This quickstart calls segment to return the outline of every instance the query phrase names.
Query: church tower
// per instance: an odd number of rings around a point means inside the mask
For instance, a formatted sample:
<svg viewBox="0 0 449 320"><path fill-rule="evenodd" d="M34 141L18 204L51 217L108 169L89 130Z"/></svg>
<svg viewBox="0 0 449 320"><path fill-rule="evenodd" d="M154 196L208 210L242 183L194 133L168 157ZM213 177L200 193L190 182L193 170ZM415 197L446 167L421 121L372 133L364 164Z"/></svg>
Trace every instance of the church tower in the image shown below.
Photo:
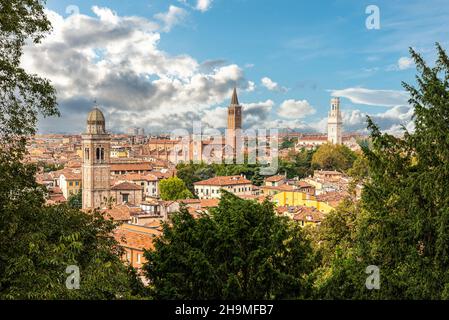
<svg viewBox="0 0 449 320"><path fill-rule="evenodd" d="M328 142L335 144L342 144L342 118L340 110L340 99L337 97L331 99L331 109L328 115Z"/></svg>
<svg viewBox="0 0 449 320"><path fill-rule="evenodd" d="M82 134L82 147L83 155L82 178L82 205L83 209L89 209L105 207L105 198L109 198L110 194L110 136L105 129L105 119L103 114L96 106L88 115L86 133Z"/></svg>
<svg viewBox="0 0 449 320"><path fill-rule="evenodd" d="M234 87L230 106L228 107L227 130L227 140L228 144L232 147L234 158L235 160L236 156L237 138L236 134L241 134L240 132L242 128L242 106L240 105L238 100L236 88Z"/></svg>

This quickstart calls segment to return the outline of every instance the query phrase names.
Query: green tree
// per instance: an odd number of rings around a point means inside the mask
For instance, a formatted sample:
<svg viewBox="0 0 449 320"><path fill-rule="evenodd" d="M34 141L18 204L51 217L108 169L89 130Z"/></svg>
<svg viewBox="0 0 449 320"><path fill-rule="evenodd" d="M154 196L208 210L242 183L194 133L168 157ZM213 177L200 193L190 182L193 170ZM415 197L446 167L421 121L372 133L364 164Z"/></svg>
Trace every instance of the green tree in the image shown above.
<svg viewBox="0 0 449 320"><path fill-rule="evenodd" d="M9 0L0 4L0 205L0 299L106 299L131 297L132 291L129 284L131 275L120 260L121 252L111 233L116 226L96 212L88 214L64 205L46 207L44 198L45 188L35 182L36 165L25 164L23 160L26 153L25 145L28 138L35 133L38 116L47 116L58 115L55 91L47 80L29 74L19 66L25 41L38 43L51 27L44 12L44 1L34 0L25 1ZM81 273L80 290L70 290L66 288L65 283L67 277L66 268L71 265L78 266Z"/></svg>
<svg viewBox="0 0 449 320"><path fill-rule="evenodd" d="M172 177L172 178L161 180L159 184L160 193L162 200L177 200L182 199L193 198L193 194L188 190L183 180L182 180L177 177Z"/></svg>
<svg viewBox="0 0 449 320"><path fill-rule="evenodd" d="M449 147L447 119L449 119L449 59L445 51L437 44L438 57L434 67L429 67L418 53L409 49L418 69L417 87L404 83L404 87L411 95L409 102L414 106L415 132L408 132L404 127L404 137L400 138L384 133L368 117L368 127L371 133L371 148L362 147L369 166L368 174L360 203L355 230L350 232L354 245L348 248L341 248L331 258L327 273L323 272L316 283L322 290L322 296L337 298L418 299L449 299L449 273L447 268L449 247ZM364 279L361 275L368 265L375 265L379 267L381 276L380 289L370 291L363 288ZM331 229L333 234L337 233L340 223Z"/></svg>
<svg viewBox="0 0 449 320"><path fill-rule="evenodd" d="M311 163L313 168L317 169L332 170L344 171L352 167L352 165L356 158L356 154L347 147L343 145L336 145L327 143L322 145L321 145L313 155Z"/></svg>
<svg viewBox="0 0 449 320"><path fill-rule="evenodd" d="M313 156L316 150L307 150L304 148L298 152L294 152L290 153L288 157L284 159L279 159L279 167L278 171L281 173L286 173L288 178L292 178L296 177L303 178L308 176L312 174L313 172L311 164Z"/></svg>
<svg viewBox="0 0 449 320"><path fill-rule="evenodd" d="M205 215L195 220L184 207L173 218L171 225L165 224L162 236L155 241L155 250L144 252L147 262L143 268L152 285L152 293L155 298L162 299L274 299L303 297L308 294L307 275L312 269L311 248L300 227L286 218L277 216L274 211L273 204L266 200L263 204L241 199L225 191L218 207L211 210L211 215Z"/></svg>
<svg viewBox="0 0 449 320"><path fill-rule="evenodd" d="M77 193L73 194L69 196L67 200L67 204L70 208L75 209L81 209L82 207L82 190L81 190Z"/></svg>
<svg viewBox="0 0 449 320"><path fill-rule="evenodd" d="M14 233L14 243L7 246L2 246L1 254L2 264L0 278L0 299L107 299L132 298L132 293L130 282L132 276L119 258L123 252L111 235L116 226L111 220L107 220L97 212L86 214L63 205L47 207L43 206L30 209L23 227L18 226ZM74 289L70 290L66 288L66 280L69 275L66 271L67 266L78 266L80 273L80 286L78 290Z"/></svg>
<svg viewBox="0 0 449 320"><path fill-rule="evenodd" d="M313 298L318 299L356 299L369 298L372 293L365 289L365 281L367 276L365 272L366 265L357 260L356 250L357 232L357 217L359 216L360 210L357 203L348 198L341 202L336 209L327 214L318 228L313 228L312 233L314 251L318 260L319 267L314 270L310 277L313 281Z"/></svg>
<svg viewBox="0 0 449 320"><path fill-rule="evenodd" d="M295 140L294 138L288 139L289 138L285 138L282 142L279 148L280 149L282 150L283 149L293 148L295 145Z"/></svg>
<svg viewBox="0 0 449 320"><path fill-rule="evenodd" d="M177 165L177 174L176 172L177 177L184 181L186 186L193 195L194 193L194 183L199 181L204 180L211 178L215 176L215 172L214 168L210 165L205 164L204 162L196 163L191 162L189 163L181 163Z"/></svg>
<svg viewBox="0 0 449 320"><path fill-rule="evenodd" d="M434 299L449 298L449 272L447 271L449 246L449 147L447 120L449 116L449 59L445 51L437 44L438 58L434 67L429 67L418 53L409 49L418 69L417 88L403 82L404 87L410 94L410 103L414 108L415 131L411 133L404 130L404 138L400 139L387 134L382 134L377 126L369 119L373 148L364 150L370 165L370 178L362 195L364 214L360 223L360 258L368 263L378 265L383 272L381 297L388 299Z"/></svg>

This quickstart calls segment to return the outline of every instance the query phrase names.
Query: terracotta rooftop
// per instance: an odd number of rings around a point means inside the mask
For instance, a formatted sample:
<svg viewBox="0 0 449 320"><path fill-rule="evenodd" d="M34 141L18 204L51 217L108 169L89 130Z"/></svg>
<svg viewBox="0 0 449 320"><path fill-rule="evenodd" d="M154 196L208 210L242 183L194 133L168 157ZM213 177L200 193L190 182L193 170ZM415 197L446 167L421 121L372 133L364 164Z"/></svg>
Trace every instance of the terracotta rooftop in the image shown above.
<svg viewBox="0 0 449 320"><path fill-rule="evenodd" d="M219 176L215 177L205 180L193 183L195 184L193 185L200 185L219 186L227 186L238 185L251 184L251 181L241 176L237 175L235 176Z"/></svg>
<svg viewBox="0 0 449 320"><path fill-rule="evenodd" d="M154 247L153 241L161 232L156 229L142 226L138 226L127 224L121 224L114 232L114 238L118 241L120 245L124 247L131 248L139 250L148 249L153 249Z"/></svg>
<svg viewBox="0 0 449 320"><path fill-rule="evenodd" d="M112 163L110 167L111 172L112 171L151 171L152 167L151 163L147 162L145 163Z"/></svg>
<svg viewBox="0 0 449 320"><path fill-rule="evenodd" d="M120 176L120 180L137 181L158 181L158 177L156 175L150 174L142 174L135 173L131 174L127 174Z"/></svg>
<svg viewBox="0 0 449 320"><path fill-rule="evenodd" d="M268 177L268 178L264 180L267 182L276 182L281 181L287 178L284 177L286 176L280 175L276 175L274 176Z"/></svg>
<svg viewBox="0 0 449 320"><path fill-rule="evenodd" d="M319 211L319 210L313 207L308 207L300 206L298 212L294 215L293 219L297 221L312 222L321 222L324 218L324 217L323 213Z"/></svg>
<svg viewBox="0 0 449 320"><path fill-rule="evenodd" d="M262 189L269 190L288 191L294 191L295 189L295 187L290 185L284 184L283 184L279 186L263 186L259 187Z"/></svg>
<svg viewBox="0 0 449 320"><path fill-rule="evenodd" d="M219 199L202 199L200 200L201 206L202 208L206 208L217 207L219 203Z"/></svg>
<svg viewBox="0 0 449 320"><path fill-rule="evenodd" d="M329 138L325 135L321 135L317 136L305 136L299 137L298 141L327 141L328 139Z"/></svg>
<svg viewBox="0 0 449 320"><path fill-rule="evenodd" d="M69 172L63 172L62 175L64 175L65 179L68 180L81 180L82 178L82 177L81 173Z"/></svg>
<svg viewBox="0 0 449 320"><path fill-rule="evenodd" d="M138 211L142 210L138 207L130 207L126 205L118 205L110 209L105 209L103 212L109 217L116 221L128 221L131 219L131 215Z"/></svg>
<svg viewBox="0 0 449 320"><path fill-rule="evenodd" d="M115 185L110 189L113 190L142 190L142 187L133 183L127 182L122 182L120 183Z"/></svg>
<svg viewBox="0 0 449 320"><path fill-rule="evenodd" d="M199 203L202 201L199 199L183 199L178 201L181 203L188 204L194 204Z"/></svg>

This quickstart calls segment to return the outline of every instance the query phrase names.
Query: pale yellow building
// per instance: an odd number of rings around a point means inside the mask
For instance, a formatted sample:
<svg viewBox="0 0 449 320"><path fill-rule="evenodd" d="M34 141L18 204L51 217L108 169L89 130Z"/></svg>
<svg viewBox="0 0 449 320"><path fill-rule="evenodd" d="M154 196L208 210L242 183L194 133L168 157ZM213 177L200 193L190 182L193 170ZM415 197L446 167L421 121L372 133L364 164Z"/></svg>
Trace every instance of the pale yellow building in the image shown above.
<svg viewBox="0 0 449 320"><path fill-rule="evenodd" d="M272 201L278 206L298 206L313 207L324 213L328 213L335 208L325 202L318 201L315 196L306 193L293 191L291 192L281 192L276 194L272 197Z"/></svg>
<svg viewBox="0 0 449 320"><path fill-rule="evenodd" d="M76 194L81 191L82 185L81 172L73 171L75 172L65 172L60 175L58 184L61 190L63 195L66 200L72 195Z"/></svg>

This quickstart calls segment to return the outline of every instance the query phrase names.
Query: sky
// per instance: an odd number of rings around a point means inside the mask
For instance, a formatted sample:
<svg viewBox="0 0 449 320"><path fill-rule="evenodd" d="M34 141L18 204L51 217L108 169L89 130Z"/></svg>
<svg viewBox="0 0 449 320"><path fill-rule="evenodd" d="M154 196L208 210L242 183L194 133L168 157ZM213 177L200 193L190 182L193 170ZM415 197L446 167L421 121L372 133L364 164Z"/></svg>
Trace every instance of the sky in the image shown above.
<svg viewBox="0 0 449 320"><path fill-rule="evenodd" d="M383 131L400 134L402 126L413 131L412 108L408 103L408 94L403 89L401 81L414 84L416 71L409 54L411 46L431 64L435 59L435 41L449 50L449 0L370 1L352 0L291 1L285 0L95 0L47 0L46 11L54 30L38 45L31 44L25 47L22 64L25 69L49 79L56 88L61 117L40 119L39 133L80 133L84 131L87 114L96 102L106 117L108 131L124 132L131 127L142 127L149 133L167 133L180 128L191 129L193 122L201 121L203 127L220 129L226 127L226 108L230 102L232 89L236 85L243 110L245 128L260 129L281 128L304 132L325 132L331 96L340 96L345 132L366 132L366 115L370 115ZM370 4L378 7L378 28L368 28L374 17Z"/></svg>

